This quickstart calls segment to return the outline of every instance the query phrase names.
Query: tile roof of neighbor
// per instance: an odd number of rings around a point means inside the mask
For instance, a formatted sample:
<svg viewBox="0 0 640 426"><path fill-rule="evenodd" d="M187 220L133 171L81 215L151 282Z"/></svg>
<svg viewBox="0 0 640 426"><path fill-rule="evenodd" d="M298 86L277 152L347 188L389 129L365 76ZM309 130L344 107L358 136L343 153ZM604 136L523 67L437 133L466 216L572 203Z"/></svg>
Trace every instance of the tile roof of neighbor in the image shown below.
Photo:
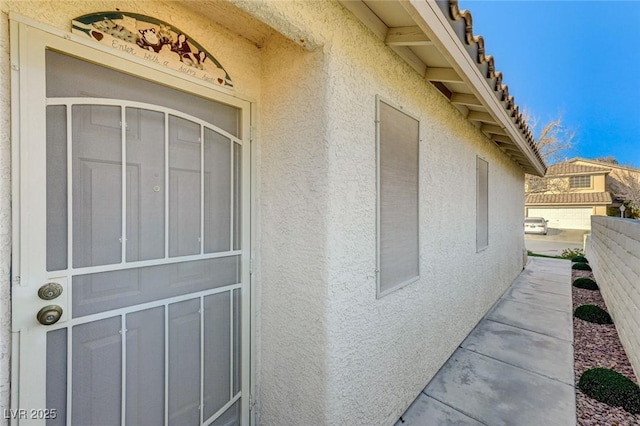
<svg viewBox="0 0 640 426"><path fill-rule="evenodd" d="M609 192L600 192L596 193L571 193L549 194L527 194L525 204L529 205L536 204L541 205L560 204L564 205L569 204L609 204L613 202Z"/></svg>
<svg viewBox="0 0 640 426"><path fill-rule="evenodd" d="M607 173L611 172L611 168L603 167L591 166L575 164L568 162L563 162L561 163L555 164L548 167L547 171L546 176L564 176L574 174L594 174Z"/></svg>
<svg viewBox="0 0 640 426"><path fill-rule="evenodd" d="M640 172L640 168L630 166L621 164L615 164L597 160L588 159L586 158L576 157L566 161L566 163L586 162L599 165L606 168L613 169L622 169L627 170L631 172Z"/></svg>
<svg viewBox="0 0 640 426"><path fill-rule="evenodd" d="M502 84L503 76L501 72L495 70L495 65L493 56L485 54L485 48L483 36L473 34L472 17L470 10L460 10L458 4L458 0L449 0L448 3L450 15L455 20L464 20L464 35L458 33L459 37L463 43L472 48L467 51L483 74L487 82L510 116L518 127L524 139L532 150L538 160L546 167L546 163L542 157L537 146L532 132L529 128L523 115L516 104L513 96L509 94L508 85ZM444 3L440 0L439 4Z"/></svg>

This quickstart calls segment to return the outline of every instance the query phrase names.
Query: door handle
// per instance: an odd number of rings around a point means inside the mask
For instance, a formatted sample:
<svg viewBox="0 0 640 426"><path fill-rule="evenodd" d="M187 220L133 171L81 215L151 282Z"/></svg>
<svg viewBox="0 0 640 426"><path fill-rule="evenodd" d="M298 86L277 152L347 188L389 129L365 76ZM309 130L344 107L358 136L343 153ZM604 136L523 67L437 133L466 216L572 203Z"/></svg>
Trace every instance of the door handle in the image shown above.
<svg viewBox="0 0 640 426"><path fill-rule="evenodd" d="M61 307L57 305L49 305L42 308L37 314L37 318L40 323L44 325L51 325L56 323L61 318L63 311Z"/></svg>
<svg viewBox="0 0 640 426"><path fill-rule="evenodd" d="M63 287L58 283L53 282L49 282L40 287L38 291L38 295L40 299L46 300L50 300L54 299L59 296L60 296L63 291Z"/></svg>

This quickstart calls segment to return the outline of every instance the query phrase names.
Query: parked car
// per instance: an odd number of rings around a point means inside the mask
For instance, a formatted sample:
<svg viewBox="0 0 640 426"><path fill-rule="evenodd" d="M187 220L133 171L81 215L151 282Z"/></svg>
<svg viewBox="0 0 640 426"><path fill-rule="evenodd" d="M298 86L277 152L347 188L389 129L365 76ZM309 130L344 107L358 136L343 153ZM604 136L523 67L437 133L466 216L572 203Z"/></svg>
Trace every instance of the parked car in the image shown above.
<svg viewBox="0 0 640 426"><path fill-rule="evenodd" d="M540 234L547 235L548 226L547 225L548 221L541 217L529 217L525 219L524 226L524 230L525 234L529 233L534 234Z"/></svg>

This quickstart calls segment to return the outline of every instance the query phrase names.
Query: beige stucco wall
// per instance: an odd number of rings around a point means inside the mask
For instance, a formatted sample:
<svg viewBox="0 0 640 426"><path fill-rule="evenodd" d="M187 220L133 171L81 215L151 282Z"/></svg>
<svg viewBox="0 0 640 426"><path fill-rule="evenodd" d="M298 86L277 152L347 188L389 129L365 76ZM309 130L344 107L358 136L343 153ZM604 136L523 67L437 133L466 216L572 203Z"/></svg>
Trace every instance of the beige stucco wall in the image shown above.
<svg viewBox="0 0 640 426"><path fill-rule="evenodd" d="M259 388L258 414L260 424L326 424L331 415L327 405L326 365L329 348L329 338L326 324L327 306L330 302L328 295L328 232L326 212L330 197L328 183L329 155L326 137L327 122L325 101L327 86L323 51L309 52L277 36L264 50L262 112L259 118L262 127L259 193L261 204L259 244L260 259L259 312L259 335L260 345L258 374Z"/></svg>
<svg viewBox="0 0 640 426"><path fill-rule="evenodd" d="M260 417L264 424L392 424L522 268L523 173L419 76L338 5L325 2L285 2L265 3L241 2L242 8L272 24L280 31L318 42L323 60L312 60L319 52L289 51L274 59L265 50L265 70L272 59L278 61L283 78L270 80L265 72L262 123L264 134L278 133L278 127L309 129L291 145L278 141L283 170L277 173L274 162L279 160L266 152L275 140L263 140L262 178L274 182L285 177L278 186L280 196L274 200L263 182L262 260L262 369ZM375 95L400 105L421 120L421 280L381 299L375 299ZM490 245L486 251L475 253L475 210L476 154L489 160L490 190ZM289 90L291 75L301 87L291 103L277 104L281 111L271 110L270 93ZM309 78L322 80L322 94L310 96ZM302 123L270 122L270 114L291 116ZM279 224L267 218L267 208L282 220ZM282 202L291 203L295 212L287 211ZM319 152L311 160L307 151ZM279 312L268 305L278 303ZM317 102L313 109L306 102ZM268 208L267 198L275 202ZM269 372L278 372L277 380Z"/></svg>
<svg viewBox="0 0 640 426"><path fill-rule="evenodd" d="M593 192L604 192L606 191L605 186L605 176L606 175L603 174L599 175L594 175L592 176L593 184Z"/></svg>
<svg viewBox="0 0 640 426"><path fill-rule="evenodd" d="M640 222L634 220L609 217L592 217L592 224L591 235L587 241L587 249L586 253L609 312L613 318L622 343L637 378L640 374Z"/></svg>
<svg viewBox="0 0 640 426"><path fill-rule="evenodd" d="M10 392L10 364L11 344L10 330L11 324L10 279L11 245L11 169L10 114L10 82L8 18L4 11L0 11L0 411L9 408ZM0 420L1 424L7 420Z"/></svg>
<svg viewBox="0 0 640 426"><path fill-rule="evenodd" d="M261 48L185 9L189 3L141 2L117 2L117 8L161 18L184 30L216 56L231 75L237 91L256 100L254 238L256 305L258 423L263 424L393 424L522 268L523 172L461 115L444 98L340 6L332 2L275 2L233 1L240 7L296 42L275 35ZM375 105L376 94L400 106L421 120L420 209L420 281L376 300L375 269ZM12 10L66 30L72 17L115 7L112 1L36 2L2 2L3 13ZM489 248L475 253L476 155L489 162ZM8 248L0 246L0 260L8 261ZM0 149L0 166L8 162L5 151ZM7 149L9 139L0 134L2 146ZM0 87L0 99L7 99L6 88ZM8 292L8 282L0 282L0 290Z"/></svg>
<svg viewBox="0 0 640 426"><path fill-rule="evenodd" d="M607 215L607 207L605 206L595 206L594 209L594 215L605 216Z"/></svg>

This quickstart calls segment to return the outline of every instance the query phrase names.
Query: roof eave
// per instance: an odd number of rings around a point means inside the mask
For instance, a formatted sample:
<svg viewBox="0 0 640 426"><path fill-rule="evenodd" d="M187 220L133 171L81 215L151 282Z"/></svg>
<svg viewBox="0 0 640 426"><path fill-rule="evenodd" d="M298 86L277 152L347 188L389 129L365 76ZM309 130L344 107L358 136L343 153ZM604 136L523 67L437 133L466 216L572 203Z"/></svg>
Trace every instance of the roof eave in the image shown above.
<svg viewBox="0 0 640 426"><path fill-rule="evenodd" d="M547 203L525 203L525 207L534 206L609 206L612 202L595 201L593 202L571 202L563 203L559 202L555 203L551 202Z"/></svg>
<svg viewBox="0 0 640 426"><path fill-rule="evenodd" d="M527 173L544 177L546 170L546 165L538 159L519 129L489 86L486 80L469 54L445 15L435 2L420 0L399 0L406 11L414 17L418 26L423 29L444 56L450 59L450 64L467 83L476 96L489 111L526 159L529 167L524 168Z"/></svg>
<svg viewBox="0 0 640 426"><path fill-rule="evenodd" d="M555 174L548 174L544 177L553 178L569 177L574 176L582 176L586 175L590 176L601 175L605 175L610 173L610 171L583 171L581 172L571 172Z"/></svg>
<svg viewBox="0 0 640 426"><path fill-rule="evenodd" d="M457 0L447 0L448 17L434 0L399 0L380 2L373 0L337 0L350 11L384 43L437 90L473 125L477 128L526 173L544 177L546 166L535 144L532 134L506 86L501 84L502 76L493 69L493 58L485 55L482 39L471 34L469 13L461 14L457 7ZM467 34L463 37L458 35L454 27L459 27L461 20L465 18ZM483 52L474 61L467 49L476 47Z"/></svg>

